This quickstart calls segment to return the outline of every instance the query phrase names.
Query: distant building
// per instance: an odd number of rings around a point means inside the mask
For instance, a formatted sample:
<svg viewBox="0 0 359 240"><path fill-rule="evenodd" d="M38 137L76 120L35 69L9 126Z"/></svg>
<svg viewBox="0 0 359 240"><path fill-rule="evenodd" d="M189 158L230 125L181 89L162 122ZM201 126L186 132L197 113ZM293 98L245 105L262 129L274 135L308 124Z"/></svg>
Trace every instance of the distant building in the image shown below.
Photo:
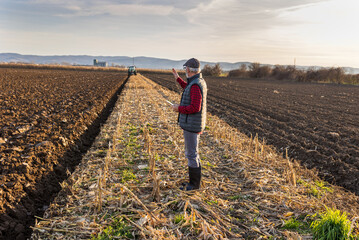
<svg viewBox="0 0 359 240"><path fill-rule="evenodd" d="M94 59L94 63L93 64L94 66L103 67L108 67L108 63L106 62L101 62L96 59Z"/></svg>

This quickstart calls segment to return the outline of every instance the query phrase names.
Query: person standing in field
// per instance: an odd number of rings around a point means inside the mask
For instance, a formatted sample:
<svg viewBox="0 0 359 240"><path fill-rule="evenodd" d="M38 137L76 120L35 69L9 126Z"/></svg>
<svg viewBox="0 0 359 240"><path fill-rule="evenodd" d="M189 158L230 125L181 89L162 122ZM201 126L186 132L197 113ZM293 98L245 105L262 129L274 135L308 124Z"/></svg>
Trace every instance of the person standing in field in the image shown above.
<svg viewBox="0 0 359 240"><path fill-rule="evenodd" d="M207 102L207 86L205 81L202 77L200 67L200 63L196 58L191 58L183 65L186 72L187 82L180 78L175 69L171 69L176 80L184 90L183 91L180 104L174 104L172 107L175 112L178 112L178 123L183 130L185 146L185 155L188 161L189 183L184 184L182 190L192 190L200 188L201 176L201 163L198 150L200 134L204 131L206 122Z"/></svg>

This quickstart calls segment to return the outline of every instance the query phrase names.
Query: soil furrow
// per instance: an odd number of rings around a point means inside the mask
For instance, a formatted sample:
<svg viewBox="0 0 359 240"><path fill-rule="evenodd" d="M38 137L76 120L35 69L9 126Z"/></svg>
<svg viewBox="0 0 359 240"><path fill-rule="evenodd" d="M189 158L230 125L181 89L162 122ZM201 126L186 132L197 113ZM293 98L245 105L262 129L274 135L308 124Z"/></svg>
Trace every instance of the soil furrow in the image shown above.
<svg viewBox="0 0 359 240"><path fill-rule="evenodd" d="M96 71L45 69L24 69L18 68L12 69L0 68L0 74L6 73L6 78L1 78L0 84L6 94L0 96L0 112L9 114L2 115L0 125L0 138L5 141L0 144L0 164L1 168L0 191L1 202L0 215L0 239L24 239L30 236L32 230L28 227L34 224L34 216L41 216L56 193L61 189L60 184L76 166L83 155L91 145L101 126L109 114L126 79L126 75L118 71ZM7 107L11 105L11 110ZM18 101L22 99L26 101Z"/></svg>

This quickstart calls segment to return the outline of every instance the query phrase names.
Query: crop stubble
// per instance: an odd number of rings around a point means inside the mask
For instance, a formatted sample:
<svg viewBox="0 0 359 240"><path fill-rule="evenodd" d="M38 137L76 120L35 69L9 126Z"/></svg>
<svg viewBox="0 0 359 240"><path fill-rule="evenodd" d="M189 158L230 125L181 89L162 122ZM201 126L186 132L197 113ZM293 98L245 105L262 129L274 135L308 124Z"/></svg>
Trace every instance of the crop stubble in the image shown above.
<svg viewBox="0 0 359 240"><path fill-rule="evenodd" d="M41 213L44 203L48 203L53 194L60 190L59 182L65 178L67 173L71 172L82 157L78 156L88 148L99 126L93 126L94 122L99 125L108 110L108 104L126 79L125 74L118 71L89 71L48 69L6 68L0 68L0 172L0 238L11 238L24 239L29 233L28 226L34 223L33 215Z"/></svg>
<svg viewBox="0 0 359 240"><path fill-rule="evenodd" d="M293 82L245 79L206 77L208 88L208 108L210 112L215 114L226 120L230 124L248 135L253 135L257 134L269 144L274 146L284 154L287 148L290 157L300 160L305 167L318 169L319 175L331 182L344 187L349 190L359 195L359 87L346 85L299 83ZM175 87L175 83L170 73L152 73L148 72L143 74L154 81L172 90L179 92L180 89Z"/></svg>
<svg viewBox="0 0 359 240"><path fill-rule="evenodd" d="M327 188L313 195L314 181L320 182L312 171L302 169L297 162L281 157L270 147L261 144L257 138L248 138L216 116L208 115L208 127L201 138L200 154L202 159L203 173L202 187L199 191L191 192L182 191L178 188L186 178L186 161L183 150L183 137L181 129L176 124L177 117L170 109L165 99L175 102L179 100L180 96L159 86L140 75L131 77L109 119L103 126L95 142L73 174L62 184L63 188L34 229L33 239L83 239L101 233L109 233L109 225L118 228L114 224L118 218L126 227L126 231L139 239L231 239L288 238L299 239L299 235L281 229L284 220L292 217L305 216L324 210L324 206L334 207L349 212L351 217L356 217L358 210L358 197L338 187L326 184ZM304 234L303 239L309 237Z"/></svg>

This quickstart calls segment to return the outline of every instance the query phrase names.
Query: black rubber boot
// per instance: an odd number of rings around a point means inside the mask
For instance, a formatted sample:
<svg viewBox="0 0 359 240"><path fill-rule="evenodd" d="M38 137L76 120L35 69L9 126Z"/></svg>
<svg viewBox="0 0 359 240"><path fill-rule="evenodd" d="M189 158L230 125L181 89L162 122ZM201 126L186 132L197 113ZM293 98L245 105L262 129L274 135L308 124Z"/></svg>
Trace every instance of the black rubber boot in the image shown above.
<svg viewBox="0 0 359 240"><path fill-rule="evenodd" d="M190 181L190 185L194 186L193 187L193 189L198 189L200 188L201 176L201 167L195 168L193 168L189 167L189 173Z"/></svg>
<svg viewBox="0 0 359 240"><path fill-rule="evenodd" d="M185 184L184 187L182 187L179 189L188 191L198 189L200 188L201 176L201 167L197 168L193 168L189 167L189 179L190 179L189 183Z"/></svg>

